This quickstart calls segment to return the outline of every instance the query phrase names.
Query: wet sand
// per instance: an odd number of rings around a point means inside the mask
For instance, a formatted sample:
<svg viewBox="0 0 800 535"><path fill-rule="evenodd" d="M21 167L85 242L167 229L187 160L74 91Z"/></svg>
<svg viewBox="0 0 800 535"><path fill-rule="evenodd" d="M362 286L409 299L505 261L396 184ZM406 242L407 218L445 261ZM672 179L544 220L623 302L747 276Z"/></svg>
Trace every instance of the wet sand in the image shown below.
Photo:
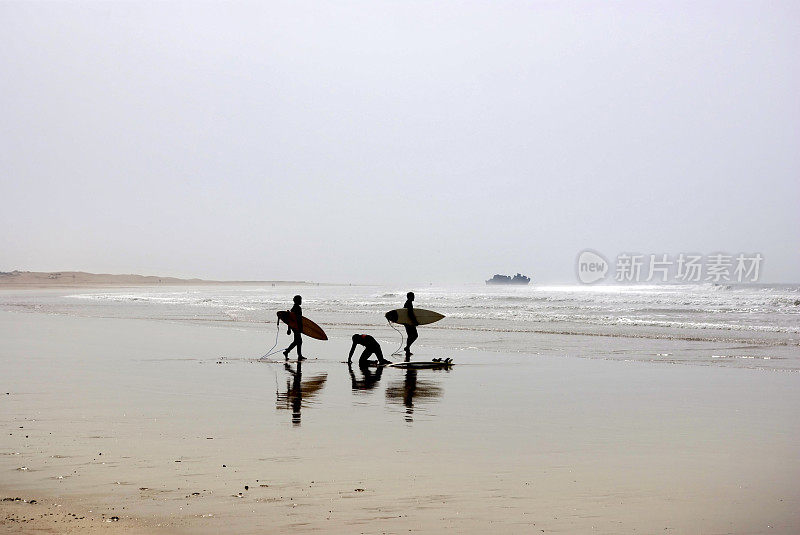
<svg viewBox="0 0 800 535"><path fill-rule="evenodd" d="M96 512L91 509L94 500L90 497L76 499L62 498L37 499L33 498L22 498L18 496L3 498L0 519L0 533L27 533L110 534L144 535L149 534L170 533L172 529L160 527L155 519L144 520L127 514L125 510L115 511L112 507L110 512Z"/></svg>
<svg viewBox="0 0 800 535"><path fill-rule="evenodd" d="M0 497L36 499L38 503L0 502L0 530L25 533L85 531L75 521L43 513L65 508L92 529L176 533L351 532L378 533L422 532L701 533L800 533L800 433L796 413L800 403L800 373L619 361L469 350L450 355L419 343L416 358L455 356L453 370L349 370L345 363L350 340L343 336L305 343L306 364L257 361L274 340L274 324L239 328L146 320L89 318L0 311L0 422ZM559 348L569 343L556 335L531 334L532 348Z"/></svg>

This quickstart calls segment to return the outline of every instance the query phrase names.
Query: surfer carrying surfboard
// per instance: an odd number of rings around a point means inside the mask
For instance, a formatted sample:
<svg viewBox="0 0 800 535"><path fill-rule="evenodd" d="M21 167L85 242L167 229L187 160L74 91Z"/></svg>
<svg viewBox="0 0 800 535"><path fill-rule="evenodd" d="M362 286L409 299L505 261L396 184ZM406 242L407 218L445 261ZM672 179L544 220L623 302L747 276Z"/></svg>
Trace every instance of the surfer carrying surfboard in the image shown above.
<svg viewBox="0 0 800 535"><path fill-rule="evenodd" d="M382 352L380 345L372 336L364 334L354 334L352 337L352 345L349 354L347 363L350 364L357 345L361 345L365 347L359 359L359 365L366 365L368 358L374 354L377 356L379 365L386 365L392 363L384 358Z"/></svg>
<svg viewBox="0 0 800 535"><path fill-rule="evenodd" d="M404 324L407 336L407 343L405 348L406 360L407 362L412 354L410 350L411 345L418 337L417 326L419 323L414 313L413 304L414 298L415 296L413 292L407 292L407 300L404 305L404 307L407 311L410 322L411 320L412 325Z"/></svg>
<svg viewBox="0 0 800 535"><path fill-rule="evenodd" d="M293 299L294 305L290 311L290 313L294 315L296 320L295 324L297 328L288 327L286 335L294 333L294 338L292 343L283 352L286 360L288 360L289 352L296 347L297 349L298 360L306 360L302 355L302 333L303 323L301 303L302 299L300 295L295 295Z"/></svg>

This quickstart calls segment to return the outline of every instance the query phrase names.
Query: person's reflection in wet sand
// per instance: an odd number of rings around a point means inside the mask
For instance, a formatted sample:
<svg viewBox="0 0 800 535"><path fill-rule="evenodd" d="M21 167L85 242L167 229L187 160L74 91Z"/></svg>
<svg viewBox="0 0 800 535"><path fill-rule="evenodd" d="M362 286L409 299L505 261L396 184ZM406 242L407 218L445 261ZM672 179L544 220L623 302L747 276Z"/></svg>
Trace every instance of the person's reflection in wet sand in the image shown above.
<svg viewBox="0 0 800 535"><path fill-rule="evenodd" d="M354 374L352 363L348 361L348 369L350 374L352 390L354 391L367 391L375 388L380 380L384 366L377 366L374 373L366 363L359 362L359 368L363 377L362 379L358 379L355 373Z"/></svg>
<svg viewBox="0 0 800 535"><path fill-rule="evenodd" d="M302 383L302 362L298 361L296 370L292 368L290 364L284 364L285 371L289 371L290 377L287 377L286 386L286 393L277 392L277 409L292 409L292 422L294 426L299 426L301 422L301 411L304 399L307 402L312 399L325 384L327 377L327 373L318 375Z"/></svg>
<svg viewBox="0 0 800 535"><path fill-rule="evenodd" d="M441 387L429 381L423 380L418 381L417 370L410 368L406 370L403 383L389 386L386 390L386 395L389 401L400 402L406 407L405 414L405 420L408 422L413 422L414 408L414 400L420 401L440 397L442 393Z"/></svg>

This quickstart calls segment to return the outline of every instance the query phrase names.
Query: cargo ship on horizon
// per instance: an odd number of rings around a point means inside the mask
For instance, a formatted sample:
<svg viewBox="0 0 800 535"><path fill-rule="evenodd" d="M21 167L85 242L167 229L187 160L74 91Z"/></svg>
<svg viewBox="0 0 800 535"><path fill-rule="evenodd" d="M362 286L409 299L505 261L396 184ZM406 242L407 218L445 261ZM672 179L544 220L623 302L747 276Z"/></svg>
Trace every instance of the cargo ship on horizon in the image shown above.
<svg viewBox="0 0 800 535"><path fill-rule="evenodd" d="M490 279L485 281L487 285L528 285L531 279L528 277L519 273L512 277L506 275L496 274Z"/></svg>

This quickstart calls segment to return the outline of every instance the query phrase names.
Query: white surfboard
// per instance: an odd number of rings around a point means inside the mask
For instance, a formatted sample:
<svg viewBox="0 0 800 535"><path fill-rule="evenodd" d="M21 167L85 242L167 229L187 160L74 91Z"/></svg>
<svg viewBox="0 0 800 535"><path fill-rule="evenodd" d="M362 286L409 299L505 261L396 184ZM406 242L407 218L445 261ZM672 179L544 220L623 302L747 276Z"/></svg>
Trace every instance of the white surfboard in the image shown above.
<svg viewBox="0 0 800 535"><path fill-rule="evenodd" d="M417 320L417 325L424 325L436 322L444 318L445 316L436 312L428 310L414 308L414 314ZM390 322L408 325L413 325L409 317L407 309L402 308L400 309L396 309L386 313L385 316Z"/></svg>
<svg viewBox="0 0 800 535"><path fill-rule="evenodd" d="M398 362L388 365L387 367L420 369L439 368L450 368L453 364L452 359L444 359L428 361L420 361Z"/></svg>

